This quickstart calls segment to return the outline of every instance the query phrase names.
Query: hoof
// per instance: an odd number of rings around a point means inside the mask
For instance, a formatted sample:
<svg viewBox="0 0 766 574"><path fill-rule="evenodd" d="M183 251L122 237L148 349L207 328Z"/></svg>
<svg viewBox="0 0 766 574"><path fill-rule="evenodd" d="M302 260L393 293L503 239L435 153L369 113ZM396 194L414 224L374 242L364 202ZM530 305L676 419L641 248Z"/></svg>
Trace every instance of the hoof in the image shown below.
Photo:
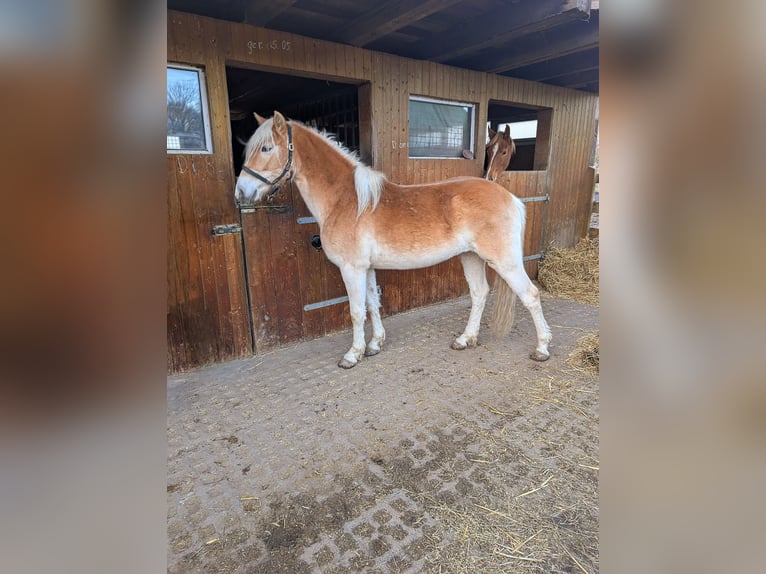
<svg viewBox="0 0 766 574"><path fill-rule="evenodd" d="M534 351L534 352L530 354L530 358L536 361L542 362L548 360L551 354L547 353L543 353L537 350Z"/></svg>
<svg viewBox="0 0 766 574"><path fill-rule="evenodd" d="M365 351L364 356L369 357L379 354L381 350L381 348L372 348L368 346Z"/></svg>
<svg viewBox="0 0 766 574"><path fill-rule="evenodd" d="M351 362L344 358L338 363L339 368L340 367L346 369L350 369L354 367L358 363L354 362Z"/></svg>
<svg viewBox="0 0 766 574"><path fill-rule="evenodd" d="M470 337L466 338L465 342L461 341L463 337L462 335L452 343L451 348L457 350L463 350L467 348L473 348L477 346L478 342L477 337Z"/></svg>

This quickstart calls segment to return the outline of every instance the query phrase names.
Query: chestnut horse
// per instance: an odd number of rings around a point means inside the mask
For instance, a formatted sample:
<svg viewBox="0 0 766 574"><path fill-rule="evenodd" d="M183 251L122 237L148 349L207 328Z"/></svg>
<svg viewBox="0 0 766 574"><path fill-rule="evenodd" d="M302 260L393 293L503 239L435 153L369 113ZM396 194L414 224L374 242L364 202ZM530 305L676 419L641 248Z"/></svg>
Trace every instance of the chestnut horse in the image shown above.
<svg viewBox="0 0 766 574"><path fill-rule="evenodd" d="M466 329L451 345L455 350L476 346L482 315L489 291L485 270L485 262L498 272L501 278L493 321L496 333L505 334L510 330L515 292L532 315L537 335L537 346L530 358L540 361L548 360L551 331L543 316L538 289L530 280L524 269L522 254L525 208L519 200L499 185L479 178L465 177L427 184L398 185L387 180L384 175L364 165L352 154L328 136L276 112L268 121L255 114L260 125L246 145L244 165L236 183L235 198L240 205L257 202L274 195L283 181L293 178L307 206L319 224L323 250L329 259L339 267L348 293L353 329L353 345L338 363L341 368L352 368L365 355L370 356L379 353L386 334L380 316L380 296L375 275L375 269L412 269L430 266L456 256L460 257L469 287L472 304ZM371 340L365 345L364 324L368 310L372 326Z"/></svg>
<svg viewBox="0 0 766 574"><path fill-rule="evenodd" d="M506 125L504 132L496 132L489 127L490 140L486 146L487 168L485 174L485 179L492 181L496 181L499 174L506 170L515 151L515 144L510 134L510 126Z"/></svg>

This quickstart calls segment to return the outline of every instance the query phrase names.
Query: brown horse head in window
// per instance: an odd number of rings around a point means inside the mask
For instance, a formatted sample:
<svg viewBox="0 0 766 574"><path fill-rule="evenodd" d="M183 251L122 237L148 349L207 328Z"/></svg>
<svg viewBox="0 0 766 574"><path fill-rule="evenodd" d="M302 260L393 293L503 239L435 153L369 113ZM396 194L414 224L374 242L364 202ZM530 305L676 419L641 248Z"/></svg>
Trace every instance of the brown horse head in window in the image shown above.
<svg viewBox="0 0 766 574"><path fill-rule="evenodd" d="M489 132L490 140L486 147L487 167L484 178L494 182L501 173L506 170L515 151L515 144L512 139L510 133L510 126L506 125L504 132L496 132L489 127Z"/></svg>

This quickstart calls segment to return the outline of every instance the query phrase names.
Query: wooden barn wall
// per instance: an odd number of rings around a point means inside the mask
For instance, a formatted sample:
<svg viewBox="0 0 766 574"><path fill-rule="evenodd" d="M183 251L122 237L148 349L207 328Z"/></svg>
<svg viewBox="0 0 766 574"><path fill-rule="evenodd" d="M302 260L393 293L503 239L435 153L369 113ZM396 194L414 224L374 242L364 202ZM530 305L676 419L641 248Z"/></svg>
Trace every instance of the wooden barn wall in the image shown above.
<svg viewBox="0 0 766 574"><path fill-rule="evenodd" d="M238 235L211 237L212 226L240 221L233 199L234 182L225 65L235 65L259 70L364 83L359 100L369 94L370 104L368 111L360 100L362 131L367 124L370 149L362 149L363 156L371 156L372 165L397 183L418 183L465 175L482 176L484 158L483 143L489 99L551 109L550 154L547 170L505 173L500 183L521 197L550 193L550 203L527 204L528 219L525 255L535 253L551 243L568 247L587 234L593 178L587 167L594 129L597 97L593 94L415 60L245 25L168 11L168 61L205 67L214 153L210 155L168 154L168 323L169 367L171 371L250 354L252 348L242 256L242 245ZM408 159L408 101L410 94L477 103L477 156L475 160ZM456 259L421 271L379 272L385 314L391 314L468 293L461 267ZM534 261L527 264L527 271L534 276L538 267Z"/></svg>
<svg viewBox="0 0 766 574"><path fill-rule="evenodd" d="M204 65L209 103L213 154L168 154L168 305L167 322L168 344L168 367L171 371L250 354L252 350L241 241L237 235L214 237L210 234L214 225L238 222L238 214L232 198L233 179L230 148L225 69L226 44L231 32L227 24L212 20L196 21L185 16L180 19L175 15L168 18L168 61Z"/></svg>

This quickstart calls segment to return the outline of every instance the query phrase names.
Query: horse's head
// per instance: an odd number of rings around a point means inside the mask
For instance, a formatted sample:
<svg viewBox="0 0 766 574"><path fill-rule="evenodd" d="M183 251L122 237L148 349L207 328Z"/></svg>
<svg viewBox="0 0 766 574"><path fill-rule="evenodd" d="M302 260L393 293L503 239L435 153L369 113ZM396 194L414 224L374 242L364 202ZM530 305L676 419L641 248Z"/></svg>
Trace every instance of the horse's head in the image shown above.
<svg viewBox="0 0 766 574"><path fill-rule="evenodd" d="M247 143L245 150L245 160L235 187L235 201L240 205L259 202L266 197L271 197L278 191L281 184L292 176L293 162L291 127L282 114L276 111L270 120L254 114L260 125Z"/></svg>
<svg viewBox="0 0 766 574"><path fill-rule="evenodd" d="M490 128L489 130L490 140L486 147L487 167L484 178L494 182L499 175L507 168L515 151L515 145L510 135L510 126L506 125L504 132L496 132Z"/></svg>

